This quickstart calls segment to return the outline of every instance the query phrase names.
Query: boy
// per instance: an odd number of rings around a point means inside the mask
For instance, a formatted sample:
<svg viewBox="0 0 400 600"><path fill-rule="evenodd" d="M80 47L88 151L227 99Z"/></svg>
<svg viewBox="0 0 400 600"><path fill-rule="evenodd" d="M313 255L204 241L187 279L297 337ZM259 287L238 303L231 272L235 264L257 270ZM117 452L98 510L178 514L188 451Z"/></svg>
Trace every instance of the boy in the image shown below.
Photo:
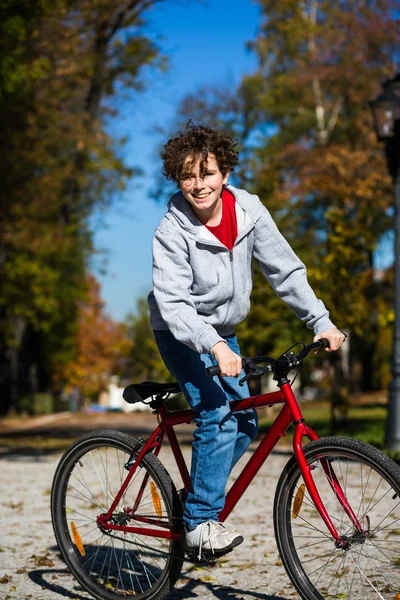
<svg viewBox="0 0 400 600"><path fill-rule="evenodd" d="M330 341L330 350L337 350L346 337L329 320L329 314L322 301L317 299L307 281L305 267L279 232L269 213L257 197L227 185L229 176L239 158L233 137L214 128L189 123L186 130L169 140L162 149L163 175L177 183L179 191L171 197L167 212L156 231L153 240L153 292L149 294L150 322L162 357L168 369L178 382L186 398L196 415L191 468L192 486L187 499L184 513L185 533L184 543L187 551L217 557L228 552L243 541L243 537L233 531L232 527L218 523L218 516L224 506L225 488L230 472L257 433L257 414L253 409L231 415L228 401L249 396L248 386L238 387L238 377L242 370L240 351L234 332L234 326L245 318L249 310L252 284L252 257L256 259L263 273L276 292L315 334L314 340L324 337ZM219 364L221 377L207 378L204 367Z"/></svg>

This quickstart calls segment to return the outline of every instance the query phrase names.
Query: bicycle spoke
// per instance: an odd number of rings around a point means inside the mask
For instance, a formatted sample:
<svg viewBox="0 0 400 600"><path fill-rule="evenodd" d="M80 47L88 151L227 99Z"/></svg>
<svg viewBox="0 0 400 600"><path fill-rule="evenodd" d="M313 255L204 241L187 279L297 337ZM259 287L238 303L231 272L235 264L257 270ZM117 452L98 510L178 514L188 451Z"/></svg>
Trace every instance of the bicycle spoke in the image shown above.
<svg viewBox="0 0 400 600"><path fill-rule="evenodd" d="M336 548L334 548L331 552L323 553L325 554L313 556L306 560L302 560L302 565L304 565L310 563L314 563L319 559L323 559L327 557L329 557L327 562L329 562L331 557L336 553L338 552ZM324 565L322 565L318 567L313 571L308 574L313 574L313 573L318 571L325 566L325 562ZM334 561L336 560L336 556L333 560Z"/></svg>
<svg viewBox="0 0 400 600"><path fill-rule="evenodd" d="M108 498L112 498L112 502L114 500L115 496L112 492L111 487L109 492L109 487L108 468L104 464L102 453L101 453L99 448L97 449L99 456L100 460L102 464L105 478L105 497L108 502ZM108 465L108 447L105 448L106 460L106 465Z"/></svg>
<svg viewBox="0 0 400 600"><path fill-rule="evenodd" d="M372 507L371 506L368 512L369 512L380 502L389 494L394 492L393 491L390 487ZM386 519L387 515L378 523L377 527Z"/></svg>
<svg viewBox="0 0 400 600"><path fill-rule="evenodd" d="M108 503L108 499L106 486L105 488L103 481L100 477L100 475L98 471L96 463L95 463L91 452L89 452L89 455L92 462L93 468L93 472L96 476L102 488L105 498L105 502L107 506ZM111 502L115 499L113 498L112 497Z"/></svg>
<svg viewBox="0 0 400 600"><path fill-rule="evenodd" d="M346 560L346 556L344 553L341 559L341 560L337 566L335 572L332 576L330 582L327 587L328 591L330 589L335 579L337 579L337 574L344 564ZM323 572L321 572L315 584L317 586ZM336 593L338 592L340 581L338 581L337 589ZM325 568L327 567L327 563L326 562Z"/></svg>
<svg viewBox="0 0 400 600"><path fill-rule="evenodd" d="M147 468L147 461L153 465L159 479L168 481L166 472L153 455L146 457L131 478L110 518L113 523L129 527L132 521L138 529L137 533L102 528L100 517L105 515L129 474L125 466L133 452L134 444L126 434L110 432L110 441L90 445L71 461L67 479L64 484L64 494L61 506L64 522L61 529L73 551L77 575L82 575L84 581L92 581L97 586L99 597L116 598L137 595L147 596L153 588L157 590L170 585L168 575L172 565L176 563L178 567L182 564L183 552L176 542L165 538L156 538L157 525L150 526L156 533L152 536L139 534L141 529L149 530L149 523L134 519L137 514L155 522L160 520L173 531L172 499L166 502L166 492L155 477L152 470ZM119 442L114 443L114 437L128 439L131 450L121 448ZM176 559L173 554L181 554L182 558Z"/></svg>
<svg viewBox="0 0 400 600"><path fill-rule="evenodd" d="M314 571L308 574L310 575L319 570L320 572L318 577L315 583L315 585L318 585L318 583L321 577L324 573L330 561L330 560L335 553L336 551L336 549L334 549L330 554L328 559L325 564L320 567ZM323 557L317 556L316 558L317 560ZM336 559L336 557L335 557L333 563Z"/></svg>
<svg viewBox="0 0 400 600"><path fill-rule="evenodd" d="M314 531L318 531L321 535L328 539L332 539L331 536L318 528L313 524L300 515L296 517L302 520L300 521L302 521L308 525L300 525L299 523L295 523L296 526L300 528L300 527L306 529L310 529Z"/></svg>
<svg viewBox="0 0 400 600"><path fill-rule="evenodd" d="M374 569L381 575L382 579L386 580L387 585L391 585L388 579L387 578L387 574L386 570L382 571L380 563L384 561L378 560L374 557L373 559L368 553L367 546L366 547L365 544L361 547L360 552L369 560L370 564L374 560ZM390 561L388 562L383 563L390 566Z"/></svg>
<svg viewBox="0 0 400 600"><path fill-rule="evenodd" d="M74 478L87 490L92 497L93 501L95 501L95 498L92 493L85 479L80 470L79 471L78 473L84 482L84 484L82 484L82 482L77 475L74 474L76 473L73 473Z"/></svg>
<svg viewBox="0 0 400 600"><path fill-rule="evenodd" d="M129 551L125 550L126 560L127 560L127 564L130 565L130 574L129 572L130 577L131 585L133 591L135 587L132 579L131 570L134 574L137 582L140 589L140 592L143 593L143 589L139 578L138 577L131 559L129 553ZM125 547L125 542L124 545Z"/></svg>
<svg viewBox="0 0 400 600"><path fill-rule="evenodd" d="M371 539L370 539L367 541L382 554L387 560L387 564L391 564L391 560L376 543ZM396 552L396 551L390 550L391 553ZM397 555L398 553L399 555L399 551L397 551ZM379 559L374 559L377 560Z"/></svg>
<svg viewBox="0 0 400 600"><path fill-rule="evenodd" d="M70 483L69 488L73 489L76 493L80 494L81 498L78 498L71 495L73 494L67 493L68 498L69 497L74 498L78 500L81 499L81 500L85 500L89 503L95 505L100 510L104 510L105 507L100 505L96 502L96 499L92 496L91 500L81 492L74 487Z"/></svg>
<svg viewBox="0 0 400 600"><path fill-rule="evenodd" d="M322 532L323 521L309 494L305 494L299 510L292 514L293 503L304 480L293 458L285 479L281 478L275 505L276 512L280 508L279 516L275 515L278 545L285 558L284 562L298 590L309 600L341 598L348 600L395 600L400 594L400 469L378 451L359 442L342 438L331 438L310 443L306 448L311 448L307 457L309 470L324 506L337 532L343 547L337 548L332 534ZM284 528L279 525L283 515L286 523ZM357 518L358 526L351 515Z"/></svg>
<svg viewBox="0 0 400 600"><path fill-rule="evenodd" d="M320 546L321 544L321 542L319 541L311 544L307 544L303 546L298 547L297 550L300 551L305 548L309 549L310 548L314 546ZM331 540L323 540L326 542L331 542Z"/></svg>
<svg viewBox="0 0 400 600"><path fill-rule="evenodd" d="M391 525L392 525L397 522L400 521L400 517L391 522L389 525L384 527L380 529L378 529L379 525L381 525L389 515L386 515L375 527L373 531L370 533L378 533L385 530L386 529ZM400 503L398 503L395 508L390 511L392 512L398 507ZM400 529L396 529L392 531L398 531L400 536Z"/></svg>
<svg viewBox="0 0 400 600"><path fill-rule="evenodd" d="M370 580L368 577L362 570L357 563L355 563L350 554L350 560L352 560L355 566L358 570L360 574L369 584L375 591L378 595L378 596L381 600L385 600L385 599L380 593Z"/></svg>
<svg viewBox="0 0 400 600"><path fill-rule="evenodd" d="M351 598L352 588L353 590L354 581L356 577L359 579L360 579L360 584L363 585L362 582L362 580L359 573L356 569L353 569L353 575L351 581L350 589L349 593L349 597Z"/></svg>
<svg viewBox="0 0 400 600"><path fill-rule="evenodd" d="M90 520L90 522L93 522L93 518L86 515L75 509L68 507L68 510L70 514L75 514L79 515L85 519L86 520Z"/></svg>
<svg viewBox="0 0 400 600"><path fill-rule="evenodd" d="M109 548L108 546L107 548L107 552L105 557L103 563L99 576L100 580L103 576L103 573L106 562L108 558L109 553L111 552L111 539L109 538L106 542L105 547L109 542L110 544ZM100 548L101 547L99 547L96 553L97 556L97 554Z"/></svg>

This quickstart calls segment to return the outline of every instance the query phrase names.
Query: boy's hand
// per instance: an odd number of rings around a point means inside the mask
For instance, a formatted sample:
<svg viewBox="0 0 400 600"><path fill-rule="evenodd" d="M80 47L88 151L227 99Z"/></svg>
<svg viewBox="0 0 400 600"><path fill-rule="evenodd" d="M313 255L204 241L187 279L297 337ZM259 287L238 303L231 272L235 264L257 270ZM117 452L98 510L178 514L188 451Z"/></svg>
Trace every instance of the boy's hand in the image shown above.
<svg viewBox="0 0 400 600"><path fill-rule="evenodd" d="M313 340L315 342L322 338L328 339L330 344L329 348L324 349L329 352L338 350L342 343L345 341L347 336L342 332L336 328L333 328L326 331L316 335Z"/></svg>
<svg viewBox="0 0 400 600"><path fill-rule="evenodd" d="M240 356L239 356L230 349L226 343L221 341L216 343L212 348L212 352L217 361L219 367L221 371L221 376L232 376L237 377L241 373L242 369L242 360Z"/></svg>

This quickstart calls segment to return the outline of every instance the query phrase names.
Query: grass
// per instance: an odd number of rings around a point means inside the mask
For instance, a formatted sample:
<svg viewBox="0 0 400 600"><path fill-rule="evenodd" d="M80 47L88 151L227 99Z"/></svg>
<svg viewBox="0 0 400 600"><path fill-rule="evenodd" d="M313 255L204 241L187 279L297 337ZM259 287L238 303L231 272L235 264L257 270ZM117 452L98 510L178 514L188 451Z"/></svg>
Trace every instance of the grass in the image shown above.
<svg viewBox="0 0 400 600"><path fill-rule="evenodd" d="M334 431L331 429L330 414L330 406L328 402L309 402L301 404L301 409L306 422L317 434L320 437L325 437L331 435L350 437L358 439L370 444L384 451L384 443L387 414L387 408L384 406L368 405L358 406L351 406L346 417L342 419ZM277 406L273 413L264 418L260 418L259 432L265 432L272 424L279 410ZM400 464L400 452L386 451L396 462ZM288 431L286 439L289 443L292 440L294 428L292 426Z"/></svg>
<svg viewBox="0 0 400 600"><path fill-rule="evenodd" d="M383 449L387 416L387 407L383 404L384 396L364 395L357 397L353 397L347 416L343 419L334 431L331 430L330 419L330 406L328 401L309 401L301 403L301 409L307 424L321 437L336 435L356 438L373 445L378 448ZM0 453L14 452L23 454L28 453L47 453L60 452L66 449L83 431L75 430L73 426L70 430L66 428L61 431L55 431L50 428L42 433L36 432L3 433L0 437ZM269 409L264 409L259 413L260 425L260 433L264 432L269 428L280 409L280 405ZM283 442L290 446L294 429L290 427ZM400 452L386 452L400 464ZM18 423L23 429L25 419L21 418ZM118 428L119 420L113 428Z"/></svg>
<svg viewBox="0 0 400 600"><path fill-rule="evenodd" d="M34 454L39 453L50 454L65 451L75 440L77 436L71 436L59 437L44 435L27 436L21 435L16 435L9 437L2 435L0 442L0 455L11 451L16 454Z"/></svg>

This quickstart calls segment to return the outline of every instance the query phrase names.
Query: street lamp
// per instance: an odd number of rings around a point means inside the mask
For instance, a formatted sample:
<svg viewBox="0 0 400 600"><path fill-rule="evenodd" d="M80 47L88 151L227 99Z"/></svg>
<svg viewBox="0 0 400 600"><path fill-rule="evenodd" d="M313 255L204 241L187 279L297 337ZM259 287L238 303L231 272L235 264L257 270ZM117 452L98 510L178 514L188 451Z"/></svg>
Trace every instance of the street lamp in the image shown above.
<svg viewBox="0 0 400 600"><path fill-rule="evenodd" d="M394 229L395 239L394 246L395 276L394 297L395 319L393 339L392 370L392 380L389 386L389 404L386 431L385 444L388 449L400 450L400 72L392 78L382 83L382 92L374 99L370 101L370 106L373 116L374 125L378 140L384 142L388 168L394 184L394 204L395 218Z"/></svg>

